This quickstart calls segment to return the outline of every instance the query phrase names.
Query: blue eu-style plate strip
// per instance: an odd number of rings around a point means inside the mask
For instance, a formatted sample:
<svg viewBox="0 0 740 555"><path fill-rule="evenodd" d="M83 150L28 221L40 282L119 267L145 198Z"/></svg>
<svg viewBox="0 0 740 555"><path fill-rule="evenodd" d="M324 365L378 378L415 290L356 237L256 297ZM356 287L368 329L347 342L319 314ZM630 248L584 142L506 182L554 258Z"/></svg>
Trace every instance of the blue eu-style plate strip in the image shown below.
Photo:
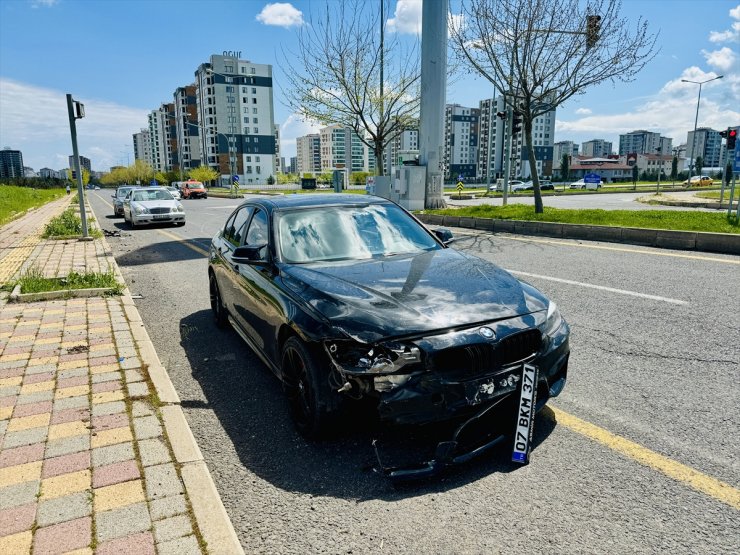
<svg viewBox="0 0 740 555"><path fill-rule="evenodd" d="M526 460L526 455L523 453L516 452L512 454L512 461L517 462L525 462Z"/></svg>

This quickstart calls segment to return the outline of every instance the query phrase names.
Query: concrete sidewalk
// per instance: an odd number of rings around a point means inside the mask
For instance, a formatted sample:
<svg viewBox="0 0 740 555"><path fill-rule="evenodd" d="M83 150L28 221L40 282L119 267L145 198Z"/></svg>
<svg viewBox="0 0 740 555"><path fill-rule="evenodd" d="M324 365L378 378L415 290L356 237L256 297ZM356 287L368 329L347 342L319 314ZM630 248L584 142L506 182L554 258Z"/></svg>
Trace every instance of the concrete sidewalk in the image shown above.
<svg viewBox="0 0 740 555"><path fill-rule="evenodd" d="M122 296L63 299L29 303L7 303L7 290L0 297L0 553L134 553L139 554L244 553L179 406L179 398L156 354L127 288ZM104 239L89 241L41 239L44 223L71 205L69 196L37 209L0 228L0 286L12 281L28 268L36 267L49 277L65 277L70 270L96 272L114 271L121 284L125 283Z"/></svg>

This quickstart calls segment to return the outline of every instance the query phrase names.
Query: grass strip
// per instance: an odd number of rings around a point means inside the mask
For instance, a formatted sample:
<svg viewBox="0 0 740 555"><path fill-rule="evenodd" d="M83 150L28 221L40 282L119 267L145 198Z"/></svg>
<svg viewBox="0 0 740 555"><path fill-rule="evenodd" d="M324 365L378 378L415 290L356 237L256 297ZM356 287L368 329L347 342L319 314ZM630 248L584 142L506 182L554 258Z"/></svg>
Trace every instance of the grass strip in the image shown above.
<svg viewBox="0 0 740 555"><path fill-rule="evenodd" d="M37 267L32 267L27 270L19 279L17 283L21 285L21 294L76 289L107 288L114 288L113 294L120 294L123 288L117 281L113 271L109 271L105 273L95 272L90 272L80 273L72 270L66 277L60 278L51 278L45 277Z"/></svg>
<svg viewBox="0 0 740 555"><path fill-rule="evenodd" d="M65 190L60 188L52 189L35 189L28 187L22 187L6 185L0 185L0 225L7 223L31 208L36 208L64 196Z"/></svg>
<svg viewBox="0 0 740 555"><path fill-rule="evenodd" d="M428 210L424 213L466 217L512 220L522 220L621 227L645 228L666 230L711 232L740 234L740 224L736 217L719 213L666 210L642 210L562 209L545 207L543 214L536 214L532 205L513 204L505 206L493 206L489 205L473 206L455 209Z"/></svg>
<svg viewBox="0 0 740 555"><path fill-rule="evenodd" d="M42 237L47 238L51 237L63 239L80 236L82 233L82 223L81 219L75 212L75 208L70 207L61 214L51 219L46 225ZM97 229L92 229L88 226L88 234L93 237L99 237L103 234ZM95 220L90 216L88 223L90 223Z"/></svg>

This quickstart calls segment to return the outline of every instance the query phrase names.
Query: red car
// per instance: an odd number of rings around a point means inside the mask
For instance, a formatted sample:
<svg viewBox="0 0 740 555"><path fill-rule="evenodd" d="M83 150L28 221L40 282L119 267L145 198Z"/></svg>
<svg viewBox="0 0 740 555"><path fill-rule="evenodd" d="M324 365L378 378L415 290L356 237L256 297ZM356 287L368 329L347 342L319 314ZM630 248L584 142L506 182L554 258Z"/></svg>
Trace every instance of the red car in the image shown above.
<svg viewBox="0 0 740 555"><path fill-rule="evenodd" d="M180 191L182 199L203 198L207 198L207 190L201 182L192 180L182 182L177 182L174 184Z"/></svg>

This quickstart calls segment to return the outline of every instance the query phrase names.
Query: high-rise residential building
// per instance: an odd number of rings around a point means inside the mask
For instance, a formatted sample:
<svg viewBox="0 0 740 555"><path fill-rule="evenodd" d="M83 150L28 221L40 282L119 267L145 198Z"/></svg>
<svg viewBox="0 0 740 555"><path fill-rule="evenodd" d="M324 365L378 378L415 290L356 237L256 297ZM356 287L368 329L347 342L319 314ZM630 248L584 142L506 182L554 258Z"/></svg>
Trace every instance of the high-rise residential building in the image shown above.
<svg viewBox="0 0 740 555"><path fill-rule="evenodd" d="M275 159L274 157L275 165L275 173L284 173L281 165L280 146L280 127L278 124L274 124L275 150Z"/></svg>
<svg viewBox="0 0 740 555"><path fill-rule="evenodd" d="M220 172L222 184L228 184L231 172L239 175L241 184L265 184L268 178L275 173L276 144L273 101L272 65L259 64L233 56L212 55L209 62L201 64L195 72L196 96L199 122L203 129L200 146L202 162Z"/></svg>
<svg viewBox="0 0 740 555"><path fill-rule="evenodd" d="M190 170L201 166L201 130L198 118L198 112L195 83L176 88L173 94L174 100L174 109L175 131L178 156L178 166L184 178Z"/></svg>
<svg viewBox="0 0 740 555"><path fill-rule="evenodd" d="M613 142L600 139L592 139L581 144L581 150L580 155L592 158L605 158L612 155Z"/></svg>
<svg viewBox="0 0 740 555"><path fill-rule="evenodd" d="M419 151L419 142L418 121L412 123L410 128L403 131L393 139L390 142L386 147L386 152L383 161L384 175L390 175L390 170L388 167L389 155L388 153L390 148L390 158L392 167L400 165L399 159L400 153L410 151Z"/></svg>
<svg viewBox="0 0 740 555"><path fill-rule="evenodd" d="M660 143L660 154L665 155L672 155L673 148L672 143L673 139L671 138L661 136Z"/></svg>
<svg viewBox="0 0 740 555"><path fill-rule="evenodd" d="M290 164L289 164L287 173L296 174L297 172L297 157L290 157Z"/></svg>
<svg viewBox="0 0 740 555"><path fill-rule="evenodd" d="M702 127L695 131L689 131L687 138L687 146L686 155L694 160L701 155L703 161L702 163L703 167L721 167L723 162L722 147L722 139L718 131L710 128Z"/></svg>
<svg viewBox="0 0 740 555"><path fill-rule="evenodd" d="M671 152L672 139L661 137L660 133L651 132L644 130L637 130L624 134L620 134L619 155L621 156L632 153L643 154L658 154L664 148Z"/></svg>
<svg viewBox="0 0 740 555"><path fill-rule="evenodd" d="M79 157L81 169L85 169L89 172L92 171L90 159L80 155ZM74 155L68 156L69 167L74 169Z"/></svg>
<svg viewBox="0 0 740 555"><path fill-rule="evenodd" d="M134 159L144 161L150 165L152 165L152 156L150 134L148 129L141 129L141 131L133 134Z"/></svg>
<svg viewBox="0 0 740 555"><path fill-rule="evenodd" d="M446 179L471 178L476 178L478 174L477 168L479 136L479 125L480 109L466 107L456 104L446 104L445 109L445 143L443 160Z"/></svg>
<svg viewBox="0 0 740 555"><path fill-rule="evenodd" d="M7 147L0 151L0 178L9 178L24 177L24 169L23 159L21 151Z"/></svg>
<svg viewBox="0 0 740 555"><path fill-rule="evenodd" d="M297 163L297 173L301 176L305 173L317 173L321 171L321 143L319 134L310 134L305 136L297 137L296 141Z"/></svg>
<svg viewBox="0 0 740 555"><path fill-rule="evenodd" d="M320 129L320 135L321 171L329 171L335 169L348 169L350 173L359 172L373 172L375 168L375 158L369 152L368 148L351 128L336 124Z"/></svg>
<svg viewBox="0 0 740 555"><path fill-rule="evenodd" d="M579 145L571 141L566 140L553 143L553 168L558 169L560 168L562 157L565 153L571 158L579 156Z"/></svg>
<svg viewBox="0 0 740 555"><path fill-rule="evenodd" d="M504 169L504 158L506 138L506 121L496 115L500 112L505 112L506 108L503 96L495 99L488 99L480 101L480 145L478 150L479 166L479 177L487 179L487 169L491 168L491 179L503 177ZM552 176L555 117L556 111L552 110L535 118L532 131L532 138L536 161L536 168L539 176ZM531 179L531 173L523 130L512 139L510 178ZM488 164L488 143L489 131L492 138L490 150L492 163Z"/></svg>
<svg viewBox="0 0 740 555"><path fill-rule="evenodd" d="M177 132L174 103L163 103L159 108L150 112L148 116L148 129L150 137L150 161L153 169L157 172L179 171L177 140Z"/></svg>

